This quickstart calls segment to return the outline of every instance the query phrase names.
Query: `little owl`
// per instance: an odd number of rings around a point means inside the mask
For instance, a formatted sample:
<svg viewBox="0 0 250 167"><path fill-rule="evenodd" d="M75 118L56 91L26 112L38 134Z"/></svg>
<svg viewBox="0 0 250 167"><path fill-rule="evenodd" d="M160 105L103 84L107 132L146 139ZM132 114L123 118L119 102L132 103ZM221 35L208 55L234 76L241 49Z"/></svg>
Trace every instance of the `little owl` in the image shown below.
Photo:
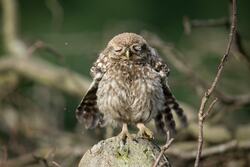
<svg viewBox="0 0 250 167"><path fill-rule="evenodd" d="M94 128L98 126L102 126L111 121L115 121L122 124L122 130L119 135L123 139L131 136L128 131L127 124L132 124L137 126L139 130L138 134L143 137L152 138L153 134L144 124L153 119L158 130L164 133L169 132L172 136L175 132L175 122L172 115L171 110L175 111L180 120L184 126L187 122L187 119L172 93L167 83L169 69L154 49L147 43L143 37L134 33L122 33L110 40L106 48L100 53L99 57L91 69L91 74L93 78L93 81L81 102L76 111L76 117L80 122L84 122L86 128Z"/></svg>

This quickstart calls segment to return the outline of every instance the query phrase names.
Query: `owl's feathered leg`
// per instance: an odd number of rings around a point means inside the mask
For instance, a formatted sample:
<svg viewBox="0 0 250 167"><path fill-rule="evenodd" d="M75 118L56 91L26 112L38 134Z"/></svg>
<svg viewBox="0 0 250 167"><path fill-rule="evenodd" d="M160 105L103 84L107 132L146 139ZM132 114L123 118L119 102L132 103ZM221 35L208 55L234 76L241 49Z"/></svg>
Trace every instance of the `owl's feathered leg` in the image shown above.
<svg viewBox="0 0 250 167"><path fill-rule="evenodd" d="M123 123L122 130L118 136L119 138L120 136L122 140L126 140L128 137L128 139L132 139L132 137L128 130L127 123Z"/></svg>
<svg viewBox="0 0 250 167"><path fill-rule="evenodd" d="M142 123L138 123L137 126L137 127L139 130L138 135L148 139L153 139L153 132L149 129Z"/></svg>

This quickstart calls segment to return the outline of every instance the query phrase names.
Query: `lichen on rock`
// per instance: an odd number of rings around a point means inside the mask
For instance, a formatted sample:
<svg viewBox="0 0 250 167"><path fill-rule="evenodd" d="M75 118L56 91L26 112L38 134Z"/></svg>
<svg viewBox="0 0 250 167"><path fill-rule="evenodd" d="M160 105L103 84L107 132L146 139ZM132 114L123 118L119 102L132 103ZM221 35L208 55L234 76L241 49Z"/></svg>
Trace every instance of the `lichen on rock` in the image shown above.
<svg viewBox="0 0 250 167"><path fill-rule="evenodd" d="M95 145L84 154L80 162L78 167L152 167L152 166L160 152L160 148L152 141L135 136L132 141L130 138L123 142L119 137L114 137L104 140L100 141L99 143ZM171 166L166 156L162 156L159 166L165 167L169 167Z"/></svg>

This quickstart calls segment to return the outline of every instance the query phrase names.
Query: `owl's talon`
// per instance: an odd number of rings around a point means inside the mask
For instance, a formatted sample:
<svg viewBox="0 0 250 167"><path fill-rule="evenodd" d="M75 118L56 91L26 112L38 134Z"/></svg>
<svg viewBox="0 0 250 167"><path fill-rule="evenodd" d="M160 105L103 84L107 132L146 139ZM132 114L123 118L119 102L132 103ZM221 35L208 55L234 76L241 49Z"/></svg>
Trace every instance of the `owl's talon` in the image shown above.
<svg viewBox="0 0 250 167"><path fill-rule="evenodd" d="M133 139L131 135L128 131L127 124L124 123L122 129L121 133L119 134L118 135L119 139L120 137L122 141L126 141L127 139L132 140Z"/></svg>
<svg viewBox="0 0 250 167"><path fill-rule="evenodd" d="M138 123L137 126L139 130L138 134L137 135L144 138L149 139L153 139L154 138L153 133L152 131L143 124L142 123Z"/></svg>

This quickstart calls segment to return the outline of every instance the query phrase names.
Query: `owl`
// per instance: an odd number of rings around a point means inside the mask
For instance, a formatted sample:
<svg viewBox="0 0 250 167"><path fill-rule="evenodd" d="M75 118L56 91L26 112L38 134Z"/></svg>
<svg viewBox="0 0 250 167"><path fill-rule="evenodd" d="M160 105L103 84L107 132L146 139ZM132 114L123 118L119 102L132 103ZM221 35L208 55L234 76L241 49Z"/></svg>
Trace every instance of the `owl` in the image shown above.
<svg viewBox="0 0 250 167"><path fill-rule="evenodd" d="M122 33L112 38L105 49L100 54L97 60L90 70L93 81L85 95L76 110L76 116L79 121L84 123L86 128L94 128L98 126L103 126L113 121L118 122L122 127L121 133L119 135L122 139L131 138L131 136L128 130L127 124L136 125L139 130L138 135L148 138L153 138L153 134L151 130L144 125L146 123L153 119L157 130L165 134L170 132L170 135L174 135L176 130L175 123L171 110L175 111L178 117L184 126L187 124L187 119L182 109L177 102L171 91L167 82L170 70L157 53L147 42L143 37L134 33Z"/></svg>

